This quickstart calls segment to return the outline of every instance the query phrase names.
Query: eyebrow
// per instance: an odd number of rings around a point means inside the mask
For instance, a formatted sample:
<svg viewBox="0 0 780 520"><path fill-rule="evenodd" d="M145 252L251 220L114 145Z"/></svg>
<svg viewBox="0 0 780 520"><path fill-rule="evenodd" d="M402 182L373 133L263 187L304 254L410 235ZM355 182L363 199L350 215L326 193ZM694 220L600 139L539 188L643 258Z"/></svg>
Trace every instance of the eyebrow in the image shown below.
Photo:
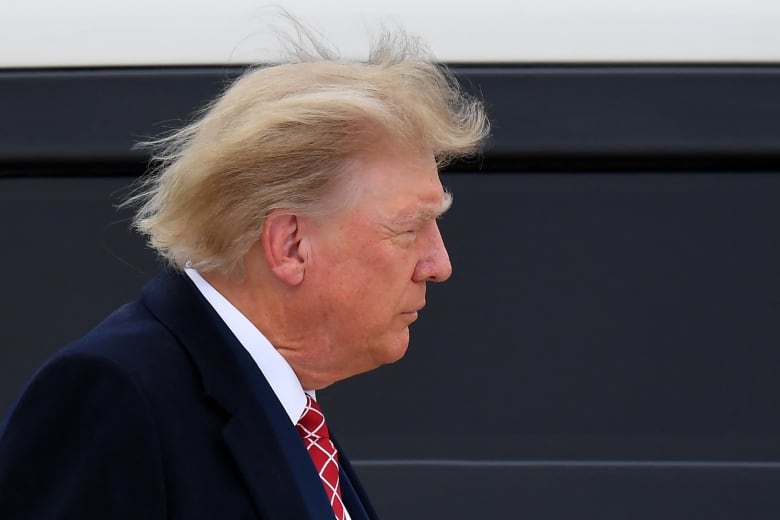
<svg viewBox="0 0 780 520"><path fill-rule="evenodd" d="M450 193L445 191L444 196L440 204L437 208L422 208L412 213L402 215L394 220L395 224L400 225L423 222L441 217L452 206L453 198Z"/></svg>

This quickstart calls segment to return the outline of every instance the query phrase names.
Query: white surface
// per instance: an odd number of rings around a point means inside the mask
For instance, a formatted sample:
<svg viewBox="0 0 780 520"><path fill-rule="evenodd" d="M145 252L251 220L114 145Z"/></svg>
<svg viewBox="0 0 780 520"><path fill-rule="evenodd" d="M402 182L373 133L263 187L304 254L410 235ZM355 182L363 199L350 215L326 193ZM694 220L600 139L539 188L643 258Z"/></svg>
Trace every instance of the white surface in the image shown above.
<svg viewBox="0 0 780 520"><path fill-rule="evenodd" d="M452 63L477 62L527 62L531 63L582 62L780 62L780 0L479 0L472 2L417 0L340 0L336 3L313 0L288 0L279 3L304 22L322 33L348 56L365 57L368 37L379 25L400 26L426 40L439 60ZM0 67L208 64L242 64L274 59L276 45L269 35L268 24L280 21L262 2L243 0L140 0L120 2L116 0L0 0Z"/></svg>

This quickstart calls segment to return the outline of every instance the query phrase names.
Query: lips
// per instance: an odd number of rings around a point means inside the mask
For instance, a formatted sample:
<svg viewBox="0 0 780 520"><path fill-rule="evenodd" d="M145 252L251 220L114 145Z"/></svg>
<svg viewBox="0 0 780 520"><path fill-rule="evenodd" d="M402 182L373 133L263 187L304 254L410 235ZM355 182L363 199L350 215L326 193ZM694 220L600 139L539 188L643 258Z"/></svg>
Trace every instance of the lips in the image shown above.
<svg viewBox="0 0 780 520"><path fill-rule="evenodd" d="M406 311L405 314L416 314L420 311L425 307L425 302L423 302L412 310L410 311Z"/></svg>

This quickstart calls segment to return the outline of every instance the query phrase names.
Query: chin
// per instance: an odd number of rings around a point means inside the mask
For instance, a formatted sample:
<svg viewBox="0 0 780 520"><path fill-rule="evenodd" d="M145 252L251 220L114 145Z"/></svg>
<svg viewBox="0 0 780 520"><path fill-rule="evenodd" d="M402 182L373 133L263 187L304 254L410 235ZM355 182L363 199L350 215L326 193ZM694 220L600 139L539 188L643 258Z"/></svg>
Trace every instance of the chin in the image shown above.
<svg viewBox="0 0 780 520"><path fill-rule="evenodd" d="M383 355L382 357L383 364L389 364L397 361L404 357L408 348L409 340L408 332L402 337L396 339L384 348L382 350Z"/></svg>
<svg viewBox="0 0 780 520"><path fill-rule="evenodd" d="M394 363L398 361L403 358L406 353L407 349L407 347L403 347L405 348L399 349L393 353L394 355L389 358L386 362L386 364Z"/></svg>

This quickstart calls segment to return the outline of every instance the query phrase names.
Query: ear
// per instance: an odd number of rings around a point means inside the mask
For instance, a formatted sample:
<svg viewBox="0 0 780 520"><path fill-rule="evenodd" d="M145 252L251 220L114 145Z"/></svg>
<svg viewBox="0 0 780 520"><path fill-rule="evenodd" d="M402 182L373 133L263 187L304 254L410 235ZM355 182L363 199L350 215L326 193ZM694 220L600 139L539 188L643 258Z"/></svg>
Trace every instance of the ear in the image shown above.
<svg viewBox="0 0 780 520"><path fill-rule="evenodd" d="M299 285L303 280L307 259L300 219L298 215L282 212L273 212L265 219L260 237L265 258L271 272L281 281L290 285Z"/></svg>

